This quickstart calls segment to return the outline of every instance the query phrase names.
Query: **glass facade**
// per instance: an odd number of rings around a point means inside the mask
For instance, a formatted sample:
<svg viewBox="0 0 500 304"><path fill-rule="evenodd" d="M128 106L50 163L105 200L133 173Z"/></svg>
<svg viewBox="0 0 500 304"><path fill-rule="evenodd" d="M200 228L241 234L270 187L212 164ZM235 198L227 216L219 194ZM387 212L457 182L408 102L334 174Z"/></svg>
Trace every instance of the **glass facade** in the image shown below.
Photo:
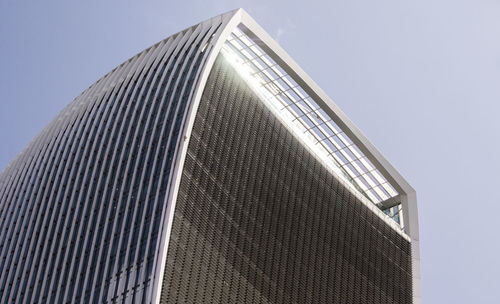
<svg viewBox="0 0 500 304"><path fill-rule="evenodd" d="M151 298L155 269L158 258L159 236L161 232L174 159L178 153L179 134L184 126L186 109L192 96L199 73L211 48L211 37L220 32L223 19L217 18L188 29L157 44L129 60L97 82L69 105L48 125L0 175L0 303L39 302L48 303L85 302L148 302Z"/></svg>
<svg viewBox="0 0 500 304"><path fill-rule="evenodd" d="M219 56L208 80L195 121L182 176L170 240L161 303L412 303L411 243L387 223L382 216L373 212L298 140L296 136L281 122L227 60L224 56Z"/></svg>
<svg viewBox="0 0 500 304"><path fill-rule="evenodd" d="M414 298L414 242L402 224L402 204L381 212L382 202L402 196L401 188L393 187L370 160L309 94L305 83L291 76L276 62L285 62L266 53L264 43L251 32L260 30L238 10L213 18L175 34L129 59L84 91L41 131L0 174L0 303L412 303Z"/></svg>

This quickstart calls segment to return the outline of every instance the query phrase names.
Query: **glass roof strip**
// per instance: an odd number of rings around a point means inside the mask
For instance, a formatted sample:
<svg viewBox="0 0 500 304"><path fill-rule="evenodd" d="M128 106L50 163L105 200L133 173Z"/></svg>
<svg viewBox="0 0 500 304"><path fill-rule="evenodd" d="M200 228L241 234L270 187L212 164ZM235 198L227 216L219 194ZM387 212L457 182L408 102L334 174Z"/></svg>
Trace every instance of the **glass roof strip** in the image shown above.
<svg viewBox="0 0 500 304"><path fill-rule="evenodd" d="M368 172L369 171L373 170L375 169L373 165L368 160L366 157L361 157L363 158L359 158L360 162L364 165Z"/></svg>
<svg viewBox="0 0 500 304"><path fill-rule="evenodd" d="M365 167L364 169L363 166L359 160L360 159L357 159L353 161L352 164L359 172L365 172L367 171Z"/></svg>
<svg viewBox="0 0 500 304"><path fill-rule="evenodd" d="M337 157L340 161L339 162L342 166L346 164L347 163L349 162L347 160L341 152L341 150L337 150L334 155L337 156Z"/></svg>
<svg viewBox="0 0 500 304"><path fill-rule="evenodd" d="M339 141L336 140L336 136L332 136L328 138L327 137L327 141L331 142L336 148L337 150L341 150L343 149L343 145L339 144Z"/></svg>
<svg viewBox="0 0 500 304"><path fill-rule="evenodd" d="M356 145L351 145L352 149L351 148L352 153L356 156L357 159L360 159L365 156L362 153Z"/></svg>
<svg viewBox="0 0 500 304"><path fill-rule="evenodd" d="M356 177L360 175L361 173L358 171L356 169L352 164L353 163L349 163L345 165L346 168L350 168L348 169L353 173L349 175L353 176L351 177Z"/></svg>
<svg viewBox="0 0 500 304"><path fill-rule="evenodd" d="M327 137L327 135L322 132L319 128L315 126L313 129L313 133L314 132L320 136L320 140L317 141L322 141L326 139Z"/></svg>
<svg viewBox="0 0 500 304"><path fill-rule="evenodd" d="M304 99L303 97L304 102L312 109L314 109L314 114L318 120L321 120L323 122L318 114L318 109L320 109L320 107L315 103L311 101L313 100L309 97L305 97Z"/></svg>
<svg viewBox="0 0 500 304"><path fill-rule="evenodd" d="M387 191L386 190L382 185L381 183L377 188L381 190L384 194L386 198L387 197L386 199L390 198L391 197L392 197L390 193Z"/></svg>
<svg viewBox="0 0 500 304"><path fill-rule="evenodd" d="M324 138L324 134L316 128L315 129L314 127L312 132L309 132L314 135L314 136L317 140L318 142L323 140Z"/></svg>
<svg viewBox="0 0 500 304"><path fill-rule="evenodd" d="M258 57L259 55L259 57L264 55L263 51L262 53L261 50L259 48L254 45L253 44L250 48Z"/></svg>
<svg viewBox="0 0 500 304"><path fill-rule="evenodd" d="M247 64L252 70L253 71L252 75L257 75L257 77L259 77L259 83L264 84L265 84L264 80L260 77L258 75L261 68L259 67L259 63L254 60L252 60L247 63Z"/></svg>
<svg viewBox="0 0 500 304"><path fill-rule="evenodd" d="M360 177L355 177L354 179L358 185L362 188L363 191L366 191L370 189L369 185Z"/></svg>
<svg viewBox="0 0 500 304"><path fill-rule="evenodd" d="M374 187L373 189L378 195L379 196L381 197L383 201L388 199L389 197L385 192L381 190L383 188L379 187Z"/></svg>
<svg viewBox="0 0 500 304"><path fill-rule="evenodd" d="M240 43L238 39L234 39L229 41L231 45L232 45L238 49L239 50L243 49L244 47L245 46L241 44L243 43Z"/></svg>
<svg viewBox="0 0 500 304"><path fill-rule="evenodd" d="M299 100L298 96L294 96L294 95L290 93L293 92L289 90L285 90L283 93L292 100L296 102L297 103L298 103L300 99Z"/></svg>
<svg viewBox="0 0 500 304"><path fill-rule="evenodd" d="M242 49L240 50L241 52L248 60L249 61L255 57L251 54L250 53L248 50L249 49Z"/></svg>
<svg viewBox="0 0 500 304"><path fill-rule="evenodd" d="M276 97L278 97L280 92L279 88L273 83L272 82L264 84L264 87L268 90L270 90L271 94L275 96Z"/></svg>
<svg viewBox="0 0 500 304"><path fill-rule="evenodd" d="M348 164L347 165L353 168L353 169L356 173L356 175L358 175L363 174L361 173L365 171L360 170L359 165L358 167L355 161L354 161Z"/></svg>
<svg viewBox="0 0 500 304"><path fill-rule="evenodd" d="M306 114L308 115L309 119L315 123L315 128L323 134L323 140L328 140L328 139L330 136L330 134L326 132L316 123L315 116L310 113Z"/></svg>
<svg viewBox="0 0 500 304"><path fill-rule="evenodd" d="M345 142L342 142L338 136L338 134L334 134L336 135L330 137L329 140L333 142L334 142L334 144L338 147L339 151L340 149L344 149L346 147L344 143Z"/></svg>
<svg viewBox="0 0 500 304"><path fill-rule="evenodd" d="M270 68L280 77L284 77L286 74L281 71L281 70L277 68L277 65L275 65Z"/></svg>
<svg viewBox="0 0 500 304"><path fill-rule="evenodd" d="M326 135L327 133L329 137L334 136L335 136L335 132L323 121L319 126L319 127Z"/></svg>
<svg viewBox="0 0 500 304"><path fill-rule="evenodd" d="M232 33L236 35L238 37L245 35L237 26L233 31Z"/></svg>
<svg viewBox="0 0 500 304"><path fill-rule="evenodd" d="M374 171L370 172L373 177L375 177L376 180L381 184L382 184L387 181L386 180L377 170L372 170Z"/></svg>
<svg viewBox="0 0 500 304"><path fill-rule="evenodd" d="M375 182L370 174L364 173L366 174L362 174L362 176L368 183L371 187L372 188L376 187L377 185L377 183Z"/></svg>
<svg viewBox="0 0 500 304"><path fill-rule="evenodd" d="M230 36L227 41L229 41L229 42L233 40L237 39L237 35L235 35L234 31Z"/></svg>
<svg viewBox="0 0 500 304"><path fill-rule="evenodd" d="M381 198L376 195L376 193L371 189L370 189L366 191L366 194L370 197L372 201L381 201Z"/></svg>
<svg viewBox="0 0 500 304"><path fill-rule="evenodd" d="M356 158L349 149L349 146L347 146L342 149L344 155L346 155L346 157L349 161L350 162L354 161Z"/></svg>
<svg viewBox="0 0 500 304"><path fill-rule="evenodd" d="M238 55L235 55L239 57L241 55L237 54L239 53L237 46L236 46L231 43L227 43L226 46L227 47L231 48L232 51Z"/></svg>
<svg viewBox="0 0 500 304"><path fill-rule="evenodd" d="M331 119L326 113L323 109L319 108L318 111L318 116L324 121L331 121Z"/></svg>
<svg viewBox="0 0 500 304"><path fill-rule="evenodd" d="M291 118L293 122L316 147L324 151L331 160L342 170L344 175L374 203L376 204L390 197L398 195L397 191L387 181L351 140L302 88L268 55L244 33L240 29L236 29L230 37L226 46L242 60L243 64L247 65L262 87L272 95L278 103L274 102L273 106Z"/></svg>
<svg viewBox="0 0 500 304"><path fill-rule="evenodd" d="M269 72L267 69L262 71L261 72L265 75L266 75L267 78L271 81L272 81L276 79L274 78L273 77Z"/></svg>
<svg viewBox="0 0 500 304"><path fill-rule="evenodd" d="M255 61L259 63L260 67L261 66L263 67L260 69L264 69L266 66L265 62L261 59L261 56L254 58Z"/></svg>
<svg viewBox="0 0 500 304"><path fill-rule="evenodd" d="M326 137L329 137L333 135L332 132L327 132L327 128L324 128L320 126L323 125L323 121L319 120L318 117L315 112L316 110L317 109L312 109L311 111L307 113L307 114L312 121L314 121L317 126L321 129L324 134L325 132Z"/></svg>
<svg viewBox="0 0 500 304"><path fill-rule="evenodd" d="M393 185L391 185L387 182L380 185L388 192L391 197L393 197L397 195L398 194L392 186Z"/></svg>
<svg viewBox="0 0 500 304"><path fill-rule="evenodd" d="M303 113L297 105L285 95L281 95L285 100L289 100L290 102L290 103L285 109L292 113L296 119L299 119L303 114Z"/></svg>
<svg viewBox="0 0 500 304"><path fill-rule="evenodd" d="M358 157L356 157L356 156L353 151L354 151L353 146L352 144L347 144L345 148L347 153L349 154L352 159L358 159ZM342 142L345 144L345 143L343 140Z"/></svg>
<svg viewBox="0 0 500 304"><path fill-rule="evenodd" d="M308 113L313 109L308 108L304 103L299 100L296 100L292 98L290 98L291 96L287 94L285 94L293 103L297 108L299 108L302 113L301 113L300 117L306 119L311 119L308 117Z"/></svg>
<svg viewBox="0 0 500 304"><path fill-rule="evenodd" d="M245 35L241 35L243 36L239 36L238 39L242 41L247 47L253 46L255 44Z"/></svg>
<svg viewBox="0 0 500 304"><path fill-rule="evenodd" d="M344 169L349 175L350 176L354 176L356 175L355 172L353 172L349 166L345 166Z"/></svg>
<svg viewBox="0 0 500 304"><path fill-rule="evenodd" d="M342 132L338 134L338 137L344 142L346 146L349 146L353 144L353 142L345 135L346 134Z"/></svg>
<svg viewBox="0 0 500 304"><path fill-rule="evenodd" d="M333 156L334 152L338 150L337 149L331 142L327 141L321 141L319 142L328 152L328 154Z"/></svg>
<svg viewBox="0 0 500 304"><path fill-rule="evenodd" d="M268 74L272 76L270 77L273 81L277 80L281 78L279 75L274 72L272 68L268 68L264 71ZM286 86L285 89L286 91Z"/></svg>
<svg viewBox="0 0 500 304"><path fill-rule="evenodd" d="M289 87L294 87L298 85L293 81L292 80L290 77L284 77L284 81L286 82Z"/></svg>
<svg viewBox="0 0 500 304"><path fill-rule="evenodd" d="M336 135L341 133L342 132L338 126L331 120L325 120L325 123Z"/></svg>
<svg viewBox="0 0 500 304"><path fill-rule="evenodd" d="M282 78L277 78L275 81L279 86L282 91L284 92L288 90L288 86L287 85L283 80Z"/></svg>

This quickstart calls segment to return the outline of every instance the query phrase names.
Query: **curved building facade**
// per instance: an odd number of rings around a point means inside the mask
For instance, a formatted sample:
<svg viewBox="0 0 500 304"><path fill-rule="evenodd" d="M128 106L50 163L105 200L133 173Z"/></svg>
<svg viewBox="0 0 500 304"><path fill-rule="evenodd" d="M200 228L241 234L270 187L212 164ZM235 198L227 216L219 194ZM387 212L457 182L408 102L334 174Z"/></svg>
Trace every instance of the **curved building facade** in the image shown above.
<svg viewBox="0 0 500 304"><path fill-rule="evenodd" d="M296 64L241 8L208 20L167 38L130 59L103 77L69 104L0 174L0 303L420 303L419 245L416 194L411 187L328 97Z"/></svg>

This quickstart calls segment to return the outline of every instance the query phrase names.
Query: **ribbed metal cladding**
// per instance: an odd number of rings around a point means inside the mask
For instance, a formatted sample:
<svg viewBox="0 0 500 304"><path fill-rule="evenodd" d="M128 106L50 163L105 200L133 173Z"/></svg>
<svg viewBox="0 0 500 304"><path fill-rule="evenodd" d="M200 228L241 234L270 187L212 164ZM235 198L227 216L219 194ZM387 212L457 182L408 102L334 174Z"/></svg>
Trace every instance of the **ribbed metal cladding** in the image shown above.
<svg viewBox="0 0 500 304"><path fill-rule="evenodd" d="M0 175L0 303L134 302L147 303L151 301L153 277L158 266L158 248L165 225L166 198L171 188L172 167L178 156L179 136L185 126L186 115L203 66L226 21L224 16L219 16L183 31L153 46L124 63L98 81L72 102L16 157Z"/></svg>
<svg viewBox="0 0 500 304"><path fill-rule="evenodd" d="M410 243L360 201L317 161L259 99L234 69L219 55L208 79L196 117L183 170L170 239L161 299L162 303L403 303L412 303L411 251Z"/></svg>

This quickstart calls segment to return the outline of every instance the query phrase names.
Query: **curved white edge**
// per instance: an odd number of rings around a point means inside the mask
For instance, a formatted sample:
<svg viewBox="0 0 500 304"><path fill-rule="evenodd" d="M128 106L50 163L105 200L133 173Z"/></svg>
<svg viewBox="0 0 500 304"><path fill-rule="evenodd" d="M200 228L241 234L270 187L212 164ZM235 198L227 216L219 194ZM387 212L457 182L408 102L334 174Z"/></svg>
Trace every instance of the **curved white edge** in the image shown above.
<svg viewBox="0 0 500 304"><path fill-rule="evenodd" d="M154 281L152 303L159 303L164 272L175 207L184 163L194 122L204 88L216 58L228 37L239 24L243 24L247 29L246 34L259 43L260 47L280 65L318 104L334 121L358 147L400 194L403 213L404 230L411 238L413 287L413 304L421 304L421 287L418 214L416 192L402 176L385 158L368 139L353 123L328 96L298 65L242 8L219 16L228 19L219 36L214 41L214 45L201 72L195 92L193 96L181 138L178 157L172 178L173 188L167 199L166 224L166 237L162 238L159 255L160 259L160 265L157 269Z"/></svg>
<svg viewBox="0 0 500 304"><path fill-rule="evenodd" d="M167 255L175 208L183 169L192 130L197 112L206 83L215 61L223 45L234 29L240 22L242 10L238 9L206 21L209 21L216 18L222 18L227 20L222 22L224 27L218 37L214 37L213 42L213 46L206 60L206 62L199 73L199 78L191 101L192 105L187 108L188 110L183 131L179 136L180 140L178 150L178 156L175 161L175 167L172 176L172 188L166 200L167 206L164 222L166 227L165 237L162 238L160 246L159 258L160 264L154 276L152 302L156 304L160 302L162 285Z"/></svg>

